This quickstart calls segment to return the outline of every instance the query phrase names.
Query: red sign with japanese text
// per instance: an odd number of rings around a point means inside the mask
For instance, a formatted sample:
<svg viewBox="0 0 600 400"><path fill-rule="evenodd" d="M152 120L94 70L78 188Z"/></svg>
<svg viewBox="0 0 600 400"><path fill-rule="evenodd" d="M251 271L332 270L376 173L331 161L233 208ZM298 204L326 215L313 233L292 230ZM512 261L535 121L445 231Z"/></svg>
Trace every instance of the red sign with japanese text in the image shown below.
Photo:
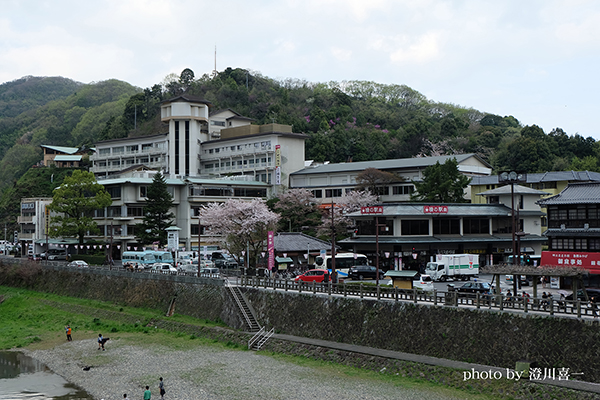
<svg viewBox="0 0 600 400"><path fill-rule="evenodd" d="M558 251L542 251L541 262L541 266L574 267L578 267L586 269L595 274L600 274L600 253L588 252L574 252L562 251L556 250Z"/></svg>
<svg viewBox="0 0 600 400"><path fill-rule="evenodd" d="M361 214L383 214L383 206L372 206L370 207L361 207Z"/></svg>
<svg viewBox="0 0 600 400"><path fill-rule="evenodd" d="M423 212L427 214L428 213L433 213L437 214L444 213L442 214L448 213L448 206L424 206L423 208Z"/></svg>
<svg viewBox="0 0 600 400"><path fill-rule="evenodd" d="M275 264L274 243L274 231L268 231L267 238L268 263L268 270L273 271Z"/></svg>

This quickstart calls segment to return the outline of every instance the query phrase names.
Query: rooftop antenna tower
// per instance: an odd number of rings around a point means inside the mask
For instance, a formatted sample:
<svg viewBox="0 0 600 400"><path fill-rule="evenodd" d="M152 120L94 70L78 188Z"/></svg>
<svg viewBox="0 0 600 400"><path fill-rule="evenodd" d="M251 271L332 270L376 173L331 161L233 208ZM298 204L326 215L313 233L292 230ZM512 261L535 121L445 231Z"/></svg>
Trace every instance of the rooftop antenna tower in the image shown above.
<svg viewBox="0 0 600 400"><path fill-rule="evenodd" d="M215 44L214 61L214 70L212 72L212 76L213 78L216 77L217 73L216 62L217 48Z"/></svg>

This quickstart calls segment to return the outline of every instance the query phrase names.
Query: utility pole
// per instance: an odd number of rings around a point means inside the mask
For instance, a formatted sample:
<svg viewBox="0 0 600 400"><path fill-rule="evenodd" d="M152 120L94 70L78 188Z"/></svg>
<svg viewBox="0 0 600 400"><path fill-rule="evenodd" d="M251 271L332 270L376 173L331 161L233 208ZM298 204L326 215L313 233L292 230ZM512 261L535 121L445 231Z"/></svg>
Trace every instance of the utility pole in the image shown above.
<svg viewBox="0 0 600 400"><path fill-rule="evenodd" d="M335 255L336 251L335 244L335 238L336 234L334 220L334 203L332 199L331 205L331 209L332 237L331 260L331 266L332 270L331 279L333 283L337 283L336 271L335 266Z"/></svg>

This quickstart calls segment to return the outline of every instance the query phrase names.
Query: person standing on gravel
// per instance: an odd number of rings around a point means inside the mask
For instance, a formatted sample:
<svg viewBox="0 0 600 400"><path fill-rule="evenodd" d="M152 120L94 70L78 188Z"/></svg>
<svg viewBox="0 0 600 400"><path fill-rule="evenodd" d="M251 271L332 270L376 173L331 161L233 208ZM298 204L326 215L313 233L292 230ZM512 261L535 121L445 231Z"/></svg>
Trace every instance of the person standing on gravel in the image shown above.
<svg viewBox="0 0 600 400"><path fill-rule="evenodd" d="M164 394L167 392L165 392L163 379L161 376L159 379L159 391L161 396L161 400L164 400Z"/></svg>
<svg viewBox="0 0 600 400"><path fill-rule="evenodd" d="M146 386L146 390L144 391L143 400L150 400L151 398L151 391L149 390L149 386Z"/></svg>

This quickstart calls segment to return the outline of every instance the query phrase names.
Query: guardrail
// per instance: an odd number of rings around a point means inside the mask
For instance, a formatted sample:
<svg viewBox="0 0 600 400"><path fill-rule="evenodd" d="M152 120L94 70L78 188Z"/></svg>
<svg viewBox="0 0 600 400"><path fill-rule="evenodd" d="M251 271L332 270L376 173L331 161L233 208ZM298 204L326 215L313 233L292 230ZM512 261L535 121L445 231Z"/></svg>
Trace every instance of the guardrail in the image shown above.
<svg viewBox="0 0 600 400"><path fill-rule="evenodd" d="M300 293L326 294L347 297L369 298L388 301L407 301L417 304L426 304L450 307L484 309L525 313L532 312L556 316L585 317L599 318L600 312L597 305L590 305L580 300L561 300L516 296L507 296L500 294L461 293L457 291L439 292L435 291L425 292L414 289L402 289L395 287L358 284L344 282L337 284L332 283L298 282L288 279L282 279L242 275L236 278L238 286L251 287L268 290L296 291ZM119 266L97 265L91 265L87 268L75 267L67 267L64 262L54 261L39 261L40 265L55 269L70 269L74 271L111 271L121 274L145 274L202 279L211 279L219 285L223 285L226 278L222 272L215 274L201 274L199 278L197 272L187 272L179 271L165 274L161 271L141 270L132 272ZM29 261L25 259L6 257L1 261L16 263Z"/></svg>
<svg viewBox="0 0 600 400"><path fill-rule="evenodd" d="M454 307L459 307L496 310L502 311L506 310L525 313L533 312L561 316L575 316L579 318L584 316L597 318L600 312L596 306L589 307L580 300L561 300L516 296L507 296L499 294L464 293L456 291L440 292L435 291L425 292L414 289L402 289L393 287L347 283L338 283L296 282L292 280L250 276L242 276L240 280L240 286L276 290L304 292L315 294L319 293L346 297L371 298L379 300L398 301L407 301L415 303Z"/></svg>

